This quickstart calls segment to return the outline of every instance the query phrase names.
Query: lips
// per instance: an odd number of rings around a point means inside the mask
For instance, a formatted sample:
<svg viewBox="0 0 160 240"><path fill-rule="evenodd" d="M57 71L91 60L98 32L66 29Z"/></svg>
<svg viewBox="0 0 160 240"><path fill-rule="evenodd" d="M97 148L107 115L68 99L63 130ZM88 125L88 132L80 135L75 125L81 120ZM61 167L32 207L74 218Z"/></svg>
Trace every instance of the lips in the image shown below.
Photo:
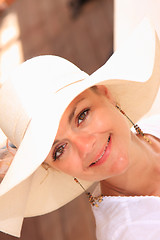
<svg viewBox="0 0 160 240"><path fill-rule="evenodd" d="M104 163L104 161L109 154L110 143L111 137L112 136L109 136L107 142L107 143L101 155L99 156L101 157L97 157L99 158L88 166L90 167L95 166L101 164L103 161Z"/></svg>

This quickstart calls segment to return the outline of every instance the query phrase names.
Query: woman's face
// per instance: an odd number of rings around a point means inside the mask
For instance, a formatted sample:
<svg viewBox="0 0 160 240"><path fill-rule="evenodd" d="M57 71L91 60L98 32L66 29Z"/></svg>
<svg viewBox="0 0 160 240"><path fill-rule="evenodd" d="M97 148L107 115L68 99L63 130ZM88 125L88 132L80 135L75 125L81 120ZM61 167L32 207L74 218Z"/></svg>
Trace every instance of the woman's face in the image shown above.
<svg viewBox="0 0 160 240"><path fill-rule="evenodd" d="M78 178L91 181L100 181L123 173L129 167L129 156L128 151L131 140L131 136L128 123L124 117L116 108L114 102L105 86L97 86L96 90L94 89L88 89L86 90L73 100L64 113L61 119L56 137L50 152L45 161L53 168L61 171Z"/></svg>

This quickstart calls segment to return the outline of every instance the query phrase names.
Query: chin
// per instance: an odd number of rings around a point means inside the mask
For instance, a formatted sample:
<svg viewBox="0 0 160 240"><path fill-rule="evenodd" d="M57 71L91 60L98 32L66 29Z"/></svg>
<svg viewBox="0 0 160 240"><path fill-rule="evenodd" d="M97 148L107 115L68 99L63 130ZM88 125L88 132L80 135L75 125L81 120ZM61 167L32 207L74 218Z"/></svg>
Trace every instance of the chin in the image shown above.
<svg viewBox="0 0 160 240"><path fill-rule="evenodd" d="M110 172L112 176L120 175L126 172L129 167L129 162L127 158L121 157L120 156L119 160L113 163L110 169Z"/></svg>

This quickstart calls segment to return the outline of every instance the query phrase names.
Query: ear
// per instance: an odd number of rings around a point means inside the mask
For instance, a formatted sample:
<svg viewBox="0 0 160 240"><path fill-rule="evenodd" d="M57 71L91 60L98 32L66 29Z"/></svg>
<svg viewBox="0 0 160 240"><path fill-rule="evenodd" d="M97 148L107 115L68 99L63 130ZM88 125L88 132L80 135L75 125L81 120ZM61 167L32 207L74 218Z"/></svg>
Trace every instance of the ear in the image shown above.
<svg viewBox="0 0 160 240"><path fill-rule="evenodd" d="M115 105L116 102L115 102L114 98L108 88L104 85L99 85L95 86L97 87L97 92L102 95L106 97L111 103Z"/></svg>

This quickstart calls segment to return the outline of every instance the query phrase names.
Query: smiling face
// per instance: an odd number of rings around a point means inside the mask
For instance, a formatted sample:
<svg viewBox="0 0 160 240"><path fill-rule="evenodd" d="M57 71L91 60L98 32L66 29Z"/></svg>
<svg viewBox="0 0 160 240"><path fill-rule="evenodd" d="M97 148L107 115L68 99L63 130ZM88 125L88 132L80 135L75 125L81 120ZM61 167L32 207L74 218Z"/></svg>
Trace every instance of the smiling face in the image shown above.
<svg viewBox="0 0 160 240"><path fill-rule="evenodd" d="M95 88L87 89L73 100L64 113L61 119L56 137L52 147L45 161L48 164L53 168L61 171L78 178L91 181L98 181L121 174L127 170L129 165L129 155L128 151L131 141L131 135L128 123L124 117L116 108L113 100L105 86L98 86Z"/></svg>

